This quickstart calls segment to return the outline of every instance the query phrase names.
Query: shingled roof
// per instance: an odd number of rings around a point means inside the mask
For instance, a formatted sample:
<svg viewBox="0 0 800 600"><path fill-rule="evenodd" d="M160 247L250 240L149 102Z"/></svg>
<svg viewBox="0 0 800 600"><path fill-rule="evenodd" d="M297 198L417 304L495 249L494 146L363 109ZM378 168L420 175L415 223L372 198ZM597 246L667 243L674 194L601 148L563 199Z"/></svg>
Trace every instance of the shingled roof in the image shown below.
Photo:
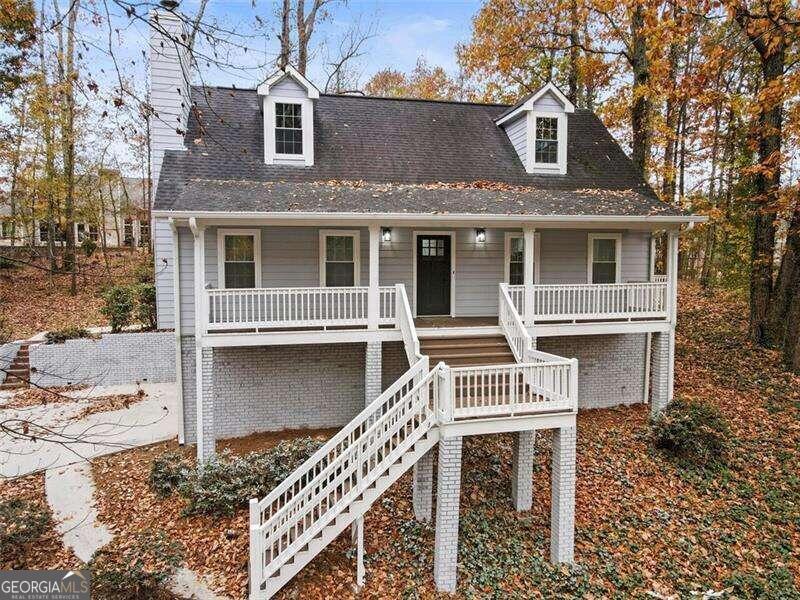
<svg viewBox="0 0 800 600"><path fill-rule="evenodd" d="M197 109L191 116L185 140L187 151L167 151L160 176L154 209L263 212L312 209L318 212L391 212L392 207L400 211L479 213L489 211L509 214L618 214L622 215L681 214L658 200L594 113L580 109L568 115L568 163L566 175L536 175L527 173L503 130L493 121L507 110L507 105L496 105L332 95L321 95L314 105L315 160L311 168L264 164L263 119L260 100L255 90L197 87L192 90ZM479 181L506 184L510 189L438 188L426 184ZM371 184L393 184L381 187L340 185L335 193L336 181L361 181ZM614 192L632 190L627 196Z"/></svg>

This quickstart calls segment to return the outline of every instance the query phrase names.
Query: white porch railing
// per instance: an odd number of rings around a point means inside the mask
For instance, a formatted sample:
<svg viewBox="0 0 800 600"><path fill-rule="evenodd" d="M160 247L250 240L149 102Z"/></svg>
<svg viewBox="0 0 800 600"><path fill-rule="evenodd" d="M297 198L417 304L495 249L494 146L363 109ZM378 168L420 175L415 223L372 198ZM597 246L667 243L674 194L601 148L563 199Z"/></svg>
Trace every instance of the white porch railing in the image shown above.
<svg viewBox="0 0 800 600"><path fill-rule="evenodd" d="M419 339L418 339L413 316L405 289L404 284L396 284L396 313L397 325L401 332L403 338L404 346L409 364L414 364L422 358Z"/></svg>
<svg viewBox="0 0 800 600"><path fill-rule="evenodd" d="M641 283L599 284L554 284L533 286L533 322L623 319L668 319L668 282L646 282ZM525 318L524 286L509 286L509 297L520 314Z"/></svg>
<svg viewBox="0 0 800 600"><path fill-rule="evenodd" d="M661 275L652 275L650 278L651 282L658 283L666 283L668 280L668 276L665 274Z"/></svg>
<svg viewBox="0 0 800 600"><path fill-rule="evenodd" d="M206 291L207 330L212 331L304 327L337 327L368 326L368 299L369 287L357 287L262 288L248 289L211 289ZM379 325L395 324L396 291L394 286L382 286L379 290Z"/></svg>
<svg viewBox="0 0 800 600"><path fill-rule="evenodd" d="M410 369L267 496L263 500L251 502L250 557L252 581L256 590L297 552L313 539L340 513L369 487L431 428L436 420L436 394L437 370L427 371L427 360L421 360Z"/></svg>

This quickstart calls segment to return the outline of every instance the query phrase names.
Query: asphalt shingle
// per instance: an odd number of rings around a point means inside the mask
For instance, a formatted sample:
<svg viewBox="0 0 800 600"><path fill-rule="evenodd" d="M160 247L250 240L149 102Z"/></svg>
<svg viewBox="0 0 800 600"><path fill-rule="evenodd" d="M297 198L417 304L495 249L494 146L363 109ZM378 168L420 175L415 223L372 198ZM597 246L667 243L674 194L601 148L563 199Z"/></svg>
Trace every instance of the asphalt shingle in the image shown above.
<svg viewBox="0 0 800 600"><path fill-rule="evenodd" d="M398 211L463 213L564 214L680 214L657 199L595 114L581 109L568 116L568 166L566 175L533 175L526 172L504 131L493 122L508 106L347 96L323 95L314 103L315 164L310 167L267 165L263 162L263 115L256 91L206 87L192 89L197 109L190 118L185 141L186 151L167 151L159 180L155 208L161 210L261 211L296 210L307 206L321 212L383 212L397 204ZM488 181L527 189L431 188L425 184ZM362 181L379 186L334 185L338 181Z"/></svg>

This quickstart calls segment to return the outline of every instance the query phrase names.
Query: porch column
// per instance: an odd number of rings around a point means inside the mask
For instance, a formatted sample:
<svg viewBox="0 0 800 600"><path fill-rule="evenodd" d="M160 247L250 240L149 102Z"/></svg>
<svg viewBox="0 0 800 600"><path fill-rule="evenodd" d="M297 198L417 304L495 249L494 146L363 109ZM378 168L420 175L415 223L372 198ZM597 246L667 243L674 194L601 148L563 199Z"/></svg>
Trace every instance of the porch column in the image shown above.
<svg viewBox="0 0 800 600"><path fill-rule="evenodd" d="M576 453L576 427L574 425L553 430L552 446L551 501L551 536L550 559L553 564L574 562L575 483L576 473L575 465Z"/></svg>
<svg viewBox="0 0 800 600"><path fill-rule="evenodd" d="M526 511L531 509L532 503L532 479L535 448L536 430L519 431L514 434L512 476L511 484L512 488L512 500L516 511Z"/></svg>
<svg viewBox="0 0 800 600"><path fill-rule="evenodd" d="M379 325L380 305L379 282L379 260L380 238L380 226L376 224L369 225L369 278L368 301L368 329L373 330L378 330Z"/></svg>
<svg viewBox="0 0 800 600"><path fill-rule="evenodd" d="M213 350L203 348L203 340L207 316L205 309L205 227L197 223L196 218L190 218L189 223L193 235L194 283L195 365L196 449L197 459L199 464L208 458L206 439L206 434L213 435L213 431L207 431L209 425L213 427L212 421L205 423L204 406L206 402L206 388L214 380L204 377L205 371L204 354ZM208 369L213 368L213 357L209 362ZM210 394L213 409L213 389ZM213 454L213 440L210 447Z"/></svg>
<svg viewBox="0 0 800 600"><path fill-rule="evenodd" d="M434 459L433 450L430 450L414 464L413 471L413 509L415 517L418 521L427 522L431 520L432 514L433 488L433 467Z"/></svg>
<svg viewBox="0 0 800 600"><path fill-rule="evenodd" d="M670 261L670 266L668 269L668 279L669 283L668 292L670 300L670 308L669 319L671 327L668 333L667 392L667 405L673 400L674 382L675 338L675 330L677 321L678 283L679 251L679 230L674 230L669 232L668 241L668 245Z"/></svg>
<svg viewBox="0 0 800 600"><path fill-rule="evenodd" d="M462 437L440 439L438 465L434 560L434 578L437 591L451 593L456 590L457 572L458 542L462 447Z"/></svg>
<svg viewBox="0 0 800 600"><path fill-rule="evenodd" d="M655 274L656 264L656 236L651 231L649 249L649 268L648 281L652 282Z"/></svg>
<svg viewBox="0 0 800 600"><path fill-rule="evenodd" d="M535 228L528 226L523 227L524 249L524 323L528 328L534 325L534 305L533 288L535 281Z"/></svg>

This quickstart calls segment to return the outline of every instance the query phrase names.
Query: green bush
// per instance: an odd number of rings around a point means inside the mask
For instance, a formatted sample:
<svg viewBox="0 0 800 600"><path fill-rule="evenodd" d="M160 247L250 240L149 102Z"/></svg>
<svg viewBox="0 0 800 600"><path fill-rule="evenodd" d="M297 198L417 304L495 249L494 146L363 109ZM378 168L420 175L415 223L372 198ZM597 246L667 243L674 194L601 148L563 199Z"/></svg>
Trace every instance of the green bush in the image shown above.
<svg viewBox="0 0 800 600"><path fill-rule="evenodd" d="M105 304L100 310L109 320L111 326L112 332L116 333L120 331L131 322L133 312L135 303L133 291L130 286L114 286L103 292L103 297Z"/></svg>
<svg viewBox="0 0 800 600"><path fill-rule="evenodd" d="M665 451L680 461L691 466L710 467L718 466L723 463L728 449L731 432L729 425L717 407L706 402L677 399L661 414L651 422L651 434L655 446Z"/></svg>
<svg viewBox="0 0 800 600"><path fill-rule="evenodd" d="M136 311L138 320L144 329L156 329L157 325L156 292L155 285L150 283L141 283L135 286L136 299L137 303Z"/></svg>
<svg viewBox="0 0 800 600"><path fill-rule="evenodd" d="M281 442L273 448L262 452L256 452L240 457L225 452L195 470L179 490L189 503L186 510L187 514L198 513L231 515L239 508L246 508L248 501L252 498L265 496L307 459L322 445L321 441L306 437Z"/></svg>
<svg viewBox="0 0 800 600"><path fill-rule="evenodd" d="M87 258L93 256L97 249L97 243L89 237L85 236L81 242L80 246L84 254Z"/></svg>
<svg viewBox="0 0 800 600"><path fill-rule="evenodd" d="M92 597L110 598L123 600L155 597L183 560L182 548L179 544L171 540L161 531L148 530L139 534L132 544L124 546L112 546L96 551L88 566L92 571Z"/></svg>
<svg viewBox="0 0 800 600"><path fill-rule="evenodd" d="M150 473L149 482L151 488L159 497L164 498L171 496L179 487L187 482L194 468L191 461L178 452L166 452L155 459L152 464Z"/></svg>
<svg viewBox="0 0 800 600"><path fill-rule="evenodd" d="M39 502L17 498L14 498L0 502L0 555L8 555L18 546L34 542L40 538L52 525L52 519L49 511L46 506Z"/></svg>
<svg viewBox="0 0 800 600"><path fill-rule="evenodd" d="M0 256L0 269L13 269L17 267L18 263L12 259L5 256Z"/></svg>
<svg viewBox="0 0 800 600"><path fill-rule="evenodd" d="M155 280L154 273L154 265L152 260L138 262L133 271L133 276L136 282L142 284L154 284ZM152 259L151 255L148 256Z"/></svg>
<svg viewBox="0 0 800 600"><path fill-rule="evenodd" d="M77 339L91 337L91 334L86 329L78 327L68 327L60 330L50 331L45 334L46 343L51 344L60 344L70 339Z"/></svg>

